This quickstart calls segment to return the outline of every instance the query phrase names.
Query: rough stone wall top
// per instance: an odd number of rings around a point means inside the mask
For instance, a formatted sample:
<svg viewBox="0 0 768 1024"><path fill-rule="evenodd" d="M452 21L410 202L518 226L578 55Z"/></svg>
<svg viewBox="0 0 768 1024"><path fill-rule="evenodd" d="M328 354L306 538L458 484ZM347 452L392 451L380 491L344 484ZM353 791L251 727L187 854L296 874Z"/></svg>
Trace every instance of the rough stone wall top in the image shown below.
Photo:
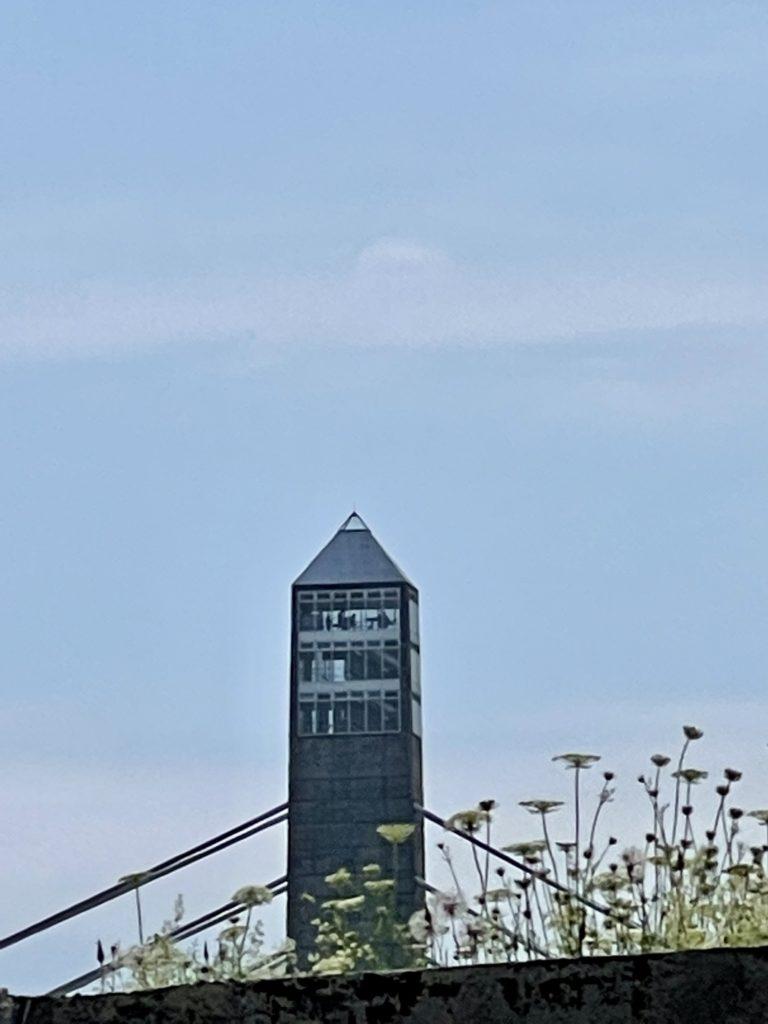
<svg viewBox="0 0 768 1024"><path fill-rule="evenodd" d="M657 955L540 962L527 964L319 978L303 977L250 984L202 984L131 994L62 998L15 998L0 1006L1 1024L235 1024L481 1024L747 1024L764 1024L768 1019L768 947L756 949L718 950Z"/></svg>

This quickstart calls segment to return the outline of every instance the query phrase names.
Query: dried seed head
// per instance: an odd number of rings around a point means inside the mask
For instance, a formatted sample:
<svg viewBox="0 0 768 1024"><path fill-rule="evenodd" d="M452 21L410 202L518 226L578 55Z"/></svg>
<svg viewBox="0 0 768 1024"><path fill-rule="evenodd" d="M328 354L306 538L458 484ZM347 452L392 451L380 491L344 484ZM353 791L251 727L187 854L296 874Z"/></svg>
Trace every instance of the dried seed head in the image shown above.
<svg viewBox="0 0 768 1024"><path fill-rule="evenodd" d="M700 739L703 735L703 731L692 725L687 725L683 727L685 737L689 740L695 740Z"/></svg>
<svg viewBox="0 0 768 1024"><path fill-rule="evenodd" d="M742 777L742 772L731 768L726 768L724 771L724 777L730 782L735 782L739 781Z"/></svg>
<svg viewBox="0 0 768 1024"><path fill-rule="evenodd" d="M666 766L670 762L670 758L663 754L654 754L651 758L651 762L657 767L661 768Z"/></svg>

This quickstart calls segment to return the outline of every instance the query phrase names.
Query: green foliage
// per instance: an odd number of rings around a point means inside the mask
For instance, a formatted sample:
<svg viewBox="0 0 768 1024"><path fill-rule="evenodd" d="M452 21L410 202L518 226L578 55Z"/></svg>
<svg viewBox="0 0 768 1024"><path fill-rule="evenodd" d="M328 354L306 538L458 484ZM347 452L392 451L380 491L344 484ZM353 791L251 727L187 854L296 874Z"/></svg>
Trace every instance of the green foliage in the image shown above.
<svg viewBox="0 0 768 1024"><path fill-rule="evenodd" d="M767 834L744 842L741 828L750 819L768 833L768 809L746 812L731 803L732 791L742 774L728 767L716 789L716 803L709 827L697 834L693 792L709 774L685 764L689 746L703 735L695 726L684 726L684 743L673 772L663 775L672 760L663 754L652 755L652 770L638 777L649 802L651 825L641 841L617 854L618 840L611 835L599 842L603 810L614 799L613 772L604 771L602 786L590 814L584 815L581 776L601 759L596 755L570 753L557 757L573 775L573 814L562 841L552 841L548 819L565 807L561 800L528 799L519 804L539 820L540 837L503 847L520 867L502 864L492 870L494 859L473 849L474 872L469 879L461 878L448 843L438 844L452 880L452 891L429 897L426 908L411 917L410 928L413 938L422 943L430 963L478 963L589 955L622 954L719 946L768 944L768 878L766 871ZM472 809L456 813L446 825L469 836L479 832L491 844L493 800Z"/></svg>
<svg viewBox="0 0 768 1024"><path fill-rule="evenodd" d="M316 953L310 957L313 974L343 973L355 971L400 969L422 965L424 961L420 947L414 942L407 925L397 919L394 880L382 878L380 865L368 864L358 876L343 867L324 879L336 896L319 904L317 917L312 921L316 929ZM383 837L397 846L413 833L412 826L409 833L396 833L394 838ZM315 902L312 897L306 896L310 902Z"/></svg>
<svg viewBox="0 0 768 1024"><path fill-rule="evenodd" d="M746 812L731 799L742 773L729 767L715 786L715 806L703 831L693 800L709 773L686 763L690 745L703 737L699 728L685 725L683 745L676 762L663 753L650 757L651 768L638 779L649 804L649 829L638 843L621 848L616 838L603 832L604 809L615 799L614 774L606 770L593 806L585 809L581 777L601 760L597 754L570 753L558 756L572 783L571 816L564 800L537 798L518 801L537 821L540 835L502 847L516 863L508 864L472 845L470 871L460 868L446 839L455 832L494 844L494 800L452 815L438 848L451 878L451 891L433 893L406 924L398 916L395 894L399 848L412 837L414 825L386 824L377 829L389 852L389 878L378 864L369 864L357 876L343 866L325 879L334 896L316 905L316 952L310 959L314 974L396 969L426 965L496 963L548 958L635 953L768 943L768 808ZM123 951L113 946L111 967L119 968L101 984L130 990L205 980L251 980L277 976L296 969L291 943L265 954L261 924L252 920L253 908L272 898L269 889L246 885L232 897L242 909L217 936L213 957L206 946L181 949L171 937L184 912L179 900L174 917L151 940ZM564 826L559 838L553 837L550 819Z"/></svg>
<svg viewBox="0 0 768 1024"><path fill-rule="evenodd" d="M263 950L263 931L261 923L253 919L254 907L271 900L273 894L264 886L245 886L233 895L233 900L241 905L243 913L234 913L212 943L214 952L210 955L207 942L201 948L197 943L185 948L175 942L172 934L181 924L184 911L181 897L177 898L174 914L151 939L123 950L117 945L112 947L106 973L101 983L101 991L136 991L204 981L255 980L281 976L295 969L294 944L288 940L277 950L268 953Z"/></svg>

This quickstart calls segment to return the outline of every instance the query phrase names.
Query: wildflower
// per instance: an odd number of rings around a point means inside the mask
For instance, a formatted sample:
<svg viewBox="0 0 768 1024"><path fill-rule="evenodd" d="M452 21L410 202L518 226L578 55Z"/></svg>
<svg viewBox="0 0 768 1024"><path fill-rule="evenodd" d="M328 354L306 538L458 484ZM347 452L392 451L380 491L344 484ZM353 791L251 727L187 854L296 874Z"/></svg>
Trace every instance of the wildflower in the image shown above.
<svg viewBox="0 0 768 1024"><path fill-rule="evenodd" d="M704 779L708 778L708 772L692 768L685 768L672 774L672 778L678 778L690 784L696 784Z"/></svg>
<svg viewBox="0 0 768 1024"><path fill-rule="evenodd" d="M492 799L480 801L478 805L480 809L489 814L497 805L496 801Z"/></svg>
<svg viewBox="0 0 768 1024"><path fill-rule="evenodd" d="M415 911L410 917L408 921L408 929L410 934L417 942L424 943L431 938L433 933L431 917L426 908Z"/></svg>
<svg viewBox="0 0 768 1024"><path fill-rule="evenodd" d="M457 812L449 817L446 822L446 828L453 830L463 831L471 834L479 830L481 824L489 820L488 812L479 809L474 809Z"/></svg>
<svg viewBox="0 0 768 1024"><path fill-rule="evenodd" d="M731 807L728 811L729 816L734 820L738 820L743 816L744 812L741 808L735 807Z"/></svg>
<svg viewBox="0 0 768 1024"><path fill-rule="evenodd" d="M565 753L567 754L558 755L552 758L553 761L565 761L567 769L584 769L589 768L598 761L600 760L600 755L577 753Z"/></svg>
<svg viewBox="0 0 768 1024"><path fill-rule="evenodd" d="M503 851L515 854L526 859L535 858L545 849L546 845L545 841L537 839L525 842L521 842L502 847Z"/></svg>
<svg viewBox="0 0 768 1024"><path fill-rule="evenodd" d="M730 782L735 782L739 781L742 777L742 772L731 768L726 768L724 771L724 777Z"/></svg>
<svg viewBox="0 0 768 1024"><path fill-rule="evenodd" d="M654 754L651 758L651 762L657 767L661 768L666 766L670 762L670 758L663 754Z"/></svg>
<svg viewBox="0 0 768 1024"><path fill-rule="evenodd" d="M398 824L384 824L379 826L376 830L379 835L386 841L392 845L399 845L405 842L415 832L415 825L404 823Z"/></svg>
<svg viewBox="0 0 768 1024"><path fill-rule="evenodd" d="M377 879L373 880L364 881L363 886L367 892L375 895L385 893L391 891L394 887L394 880L390 879Z"/></svg>
<svg viewBox="0 0 768 1024"><path fill-rule="evenodd" d="M760 824L768 825L768 809L759 809L748 812L748 816L755 818Z"/></svg>
<svg viewBox="0 0 768 1024"><path fill-rule="evenodd" d="M437 906L439 910L449 918L454 918L462 916L467 910L466 903L456 894L450 894L440 893L437 898Z"/></svg>
<svg viewBox="0 0 768 1024"><path fill-rule="evenodd" d="M552 813L564 805L564 801L553 800L537 799L535 800L527 800L519 802L519 806L523 807L531 813L544 814Z"/></svg>
<svg viewBox="0 0 768 1024"><path fill-rule="evenodd" d="M375 863L366 864L362 869L362 875L368 878L378 878L381 873L381 866Z"/></svg>
<svg viewBox="0 0 768 1024"><path fill-rule="evenodd" d="M345 973L353 969L355 965L354 961L350 956L346 956L340 953L317 960L312 967L312 974L338 974Z"/></svg>
<svg viewBox="0 0 768 1024"><path fill-rule="evenodd" d="M692 725L685 725L683 728L684 735L689 740L696 740L702 738L704 732Z"/></svg>
<svg viewBox="0 0 768 1024"><path fill-rule="evenodd" d="M363 895L349 897L336 899L325 901L322 905L324 908L338 911L342 913L349 913L361 910L365 902L365 896Z"/></svg>
<svg viewBox="0 0 768 1024"><path fill-rule="evenodd" d="M235 892L232 897L233 902L241 903L247 906L255 906L270 903L273 898L273 891L266 886L254 885L242 887Z"/></svg>
<svg viewBox="0 0 768 1024"><path fill-rule="evenodd" d="M352 876L349 870L345 867L341 867L335 872L325 877L326 884L333 888L340 888L346 886L351 882Z"/></svg>
<svg viewBox="0 0 768 1024"><path fill-rule="evenodd" d="M644 857L642 851L635 847L628 847L622 854L622 859L627 869L627 873L630 879L635 882L642 881L644 872Z"/></svg>
<svg viewBox="0 0 768 1024"><path fill-rule="evenodd" d="M505 888L489 889L485 894L485 898L488 903L497 904L507 899L510 895L509 890Z"/></svg>
<svg viewBox="0 0 768 1024"><path fill-rule="evenodd" d="M727 873L735 876L746 877L751 873L751 865L740 863L738 864L732 865L726 869Z"/></svg>

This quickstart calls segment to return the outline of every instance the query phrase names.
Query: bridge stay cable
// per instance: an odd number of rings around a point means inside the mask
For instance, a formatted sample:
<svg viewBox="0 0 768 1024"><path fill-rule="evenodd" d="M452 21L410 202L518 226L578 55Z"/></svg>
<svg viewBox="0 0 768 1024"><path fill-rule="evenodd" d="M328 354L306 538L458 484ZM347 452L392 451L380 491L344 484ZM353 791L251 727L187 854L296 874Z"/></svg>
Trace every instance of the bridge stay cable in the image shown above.
<svg viewBox="0 0 768 1024"><path fill-rule="evenodd" d="M230 918L234 914L238 914L246 910L246 905L237 901L230 901L183 925L179 925L168 933L168 937L175 943L188 939ZM47 996L56 996L68 994L119 971L126 966L118 959L106 963L60 985L46 993ZM284 875L268 883L265 887L272 891L274 897L282 895L286 892L287 876Z"/></svg>
<svg viewBox="0 0 768 1024"><path fill-rule="evenodd" d="M593 910L615 920L632 925L632 922L628 922L609 907L577 892L551 878L540 870L530 866L510 856L503 851L487 843L470 833L452 826L444 819L418 804L414 804L415 809L426 819L463 839L471 844L523 872L537 879L549 887L565 894Z"/></svg>
<svg viewBox="0 0 768 1024"><path fill-rule="evenodd" d="M234 844L286 821L288 804L284 802L263 813L159 863L127 880L123 880L93 895L5 937L0 938L0 950L7 948L32 936L121 896L198 861L221 851Z"/></svg>

